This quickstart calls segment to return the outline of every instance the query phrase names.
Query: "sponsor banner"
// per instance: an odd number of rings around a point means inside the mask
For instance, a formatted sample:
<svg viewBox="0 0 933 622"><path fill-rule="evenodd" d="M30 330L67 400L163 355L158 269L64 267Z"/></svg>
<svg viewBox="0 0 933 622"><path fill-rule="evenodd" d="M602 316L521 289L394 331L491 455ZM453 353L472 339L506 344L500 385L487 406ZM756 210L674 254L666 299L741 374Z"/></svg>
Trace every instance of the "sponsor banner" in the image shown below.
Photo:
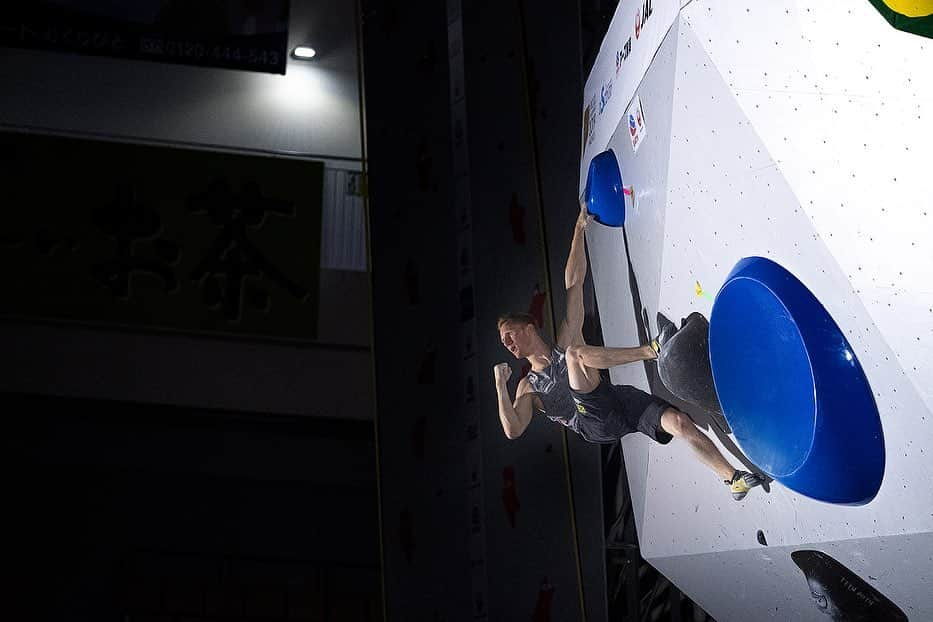
<svg viewBox="0 0 933 622"><path fill-rule="evenodd" d="M132 2L98 2L86 0L40 0L7 7L0 19L0 45L93 55L284 74L286 69L289 10L289 0L254 2L248 0L229 0L219 3L184 0L136 0Z"/></svg>
<svg viewBox="0 0 933 622"><path fill-rule="evenodd" d="M622 119L635 92L663 39L679 13L681 0L621 0L610 25L584 89L584 105L580 189L582 193L590 160L606 148L615 129Z"/></svg>

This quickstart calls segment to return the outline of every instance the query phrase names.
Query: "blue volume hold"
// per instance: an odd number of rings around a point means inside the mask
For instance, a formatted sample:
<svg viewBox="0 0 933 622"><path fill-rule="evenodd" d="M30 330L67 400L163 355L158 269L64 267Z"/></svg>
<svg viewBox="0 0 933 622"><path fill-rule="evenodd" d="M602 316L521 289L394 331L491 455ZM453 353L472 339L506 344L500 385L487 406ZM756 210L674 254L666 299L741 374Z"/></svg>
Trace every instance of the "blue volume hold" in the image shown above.
<svg viewBox="0 0 933 622"><path fill-rule="evenodd" d="M761 257L746 257L735 265L716 297L711 315L709 340L710 358L716 391L725 417L743 451L762 471L789 488L814 499L837 504L864 505L873 499L881 486L885 465L885 450L881 421L871 388L854 351L828 312L805 285L779 264Z"/></svg>

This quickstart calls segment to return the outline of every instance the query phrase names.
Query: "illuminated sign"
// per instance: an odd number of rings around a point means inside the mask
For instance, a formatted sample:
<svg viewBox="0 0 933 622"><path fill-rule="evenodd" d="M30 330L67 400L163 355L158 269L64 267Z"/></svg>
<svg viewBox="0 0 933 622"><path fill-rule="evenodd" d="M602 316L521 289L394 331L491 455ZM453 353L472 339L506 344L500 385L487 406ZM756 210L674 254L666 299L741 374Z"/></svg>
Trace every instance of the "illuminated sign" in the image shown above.
<svg viewBox="0 0 933 622"><path fill-rule="evenodd" d="M258 3L245 0L231 0L221 3L191 2L187 0L139 0L132 2L95 2L91 0L45 0L18 4L6 8L0 19L0 45L16 47L182 64L218 67L284 74L286 69L289 1L281 0Z"/></svg>

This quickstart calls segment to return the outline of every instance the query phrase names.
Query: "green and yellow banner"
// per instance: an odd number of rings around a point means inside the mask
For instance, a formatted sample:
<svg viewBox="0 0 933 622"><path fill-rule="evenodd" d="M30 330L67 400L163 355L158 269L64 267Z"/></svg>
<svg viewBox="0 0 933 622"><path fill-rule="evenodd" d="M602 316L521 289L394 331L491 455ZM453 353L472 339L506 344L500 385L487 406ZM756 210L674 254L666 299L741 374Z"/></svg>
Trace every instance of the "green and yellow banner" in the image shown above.
<svg viewBox="0 0 933 622"><path fill-rule="evenodd" d="M900 30L926 37L933 38L933 0L869 0L891 25Z"/></svg>

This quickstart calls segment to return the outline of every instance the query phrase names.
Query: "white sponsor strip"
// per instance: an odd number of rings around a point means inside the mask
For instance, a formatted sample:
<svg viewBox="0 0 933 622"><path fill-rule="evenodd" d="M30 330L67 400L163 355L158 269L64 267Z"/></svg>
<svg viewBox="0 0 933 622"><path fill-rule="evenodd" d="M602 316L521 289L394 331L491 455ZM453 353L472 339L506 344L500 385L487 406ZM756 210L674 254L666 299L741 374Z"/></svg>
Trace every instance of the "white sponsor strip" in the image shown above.
<svg viewBox="0 0 933 622"><path fill-rule="evenodd" d="M584 188L590 160L607 147L610 138L624 115L635 92L663 39L679 13L682 0L621 0L607 32L584 88L584 99L582 149L580 176L580 193Z"/></svg>

